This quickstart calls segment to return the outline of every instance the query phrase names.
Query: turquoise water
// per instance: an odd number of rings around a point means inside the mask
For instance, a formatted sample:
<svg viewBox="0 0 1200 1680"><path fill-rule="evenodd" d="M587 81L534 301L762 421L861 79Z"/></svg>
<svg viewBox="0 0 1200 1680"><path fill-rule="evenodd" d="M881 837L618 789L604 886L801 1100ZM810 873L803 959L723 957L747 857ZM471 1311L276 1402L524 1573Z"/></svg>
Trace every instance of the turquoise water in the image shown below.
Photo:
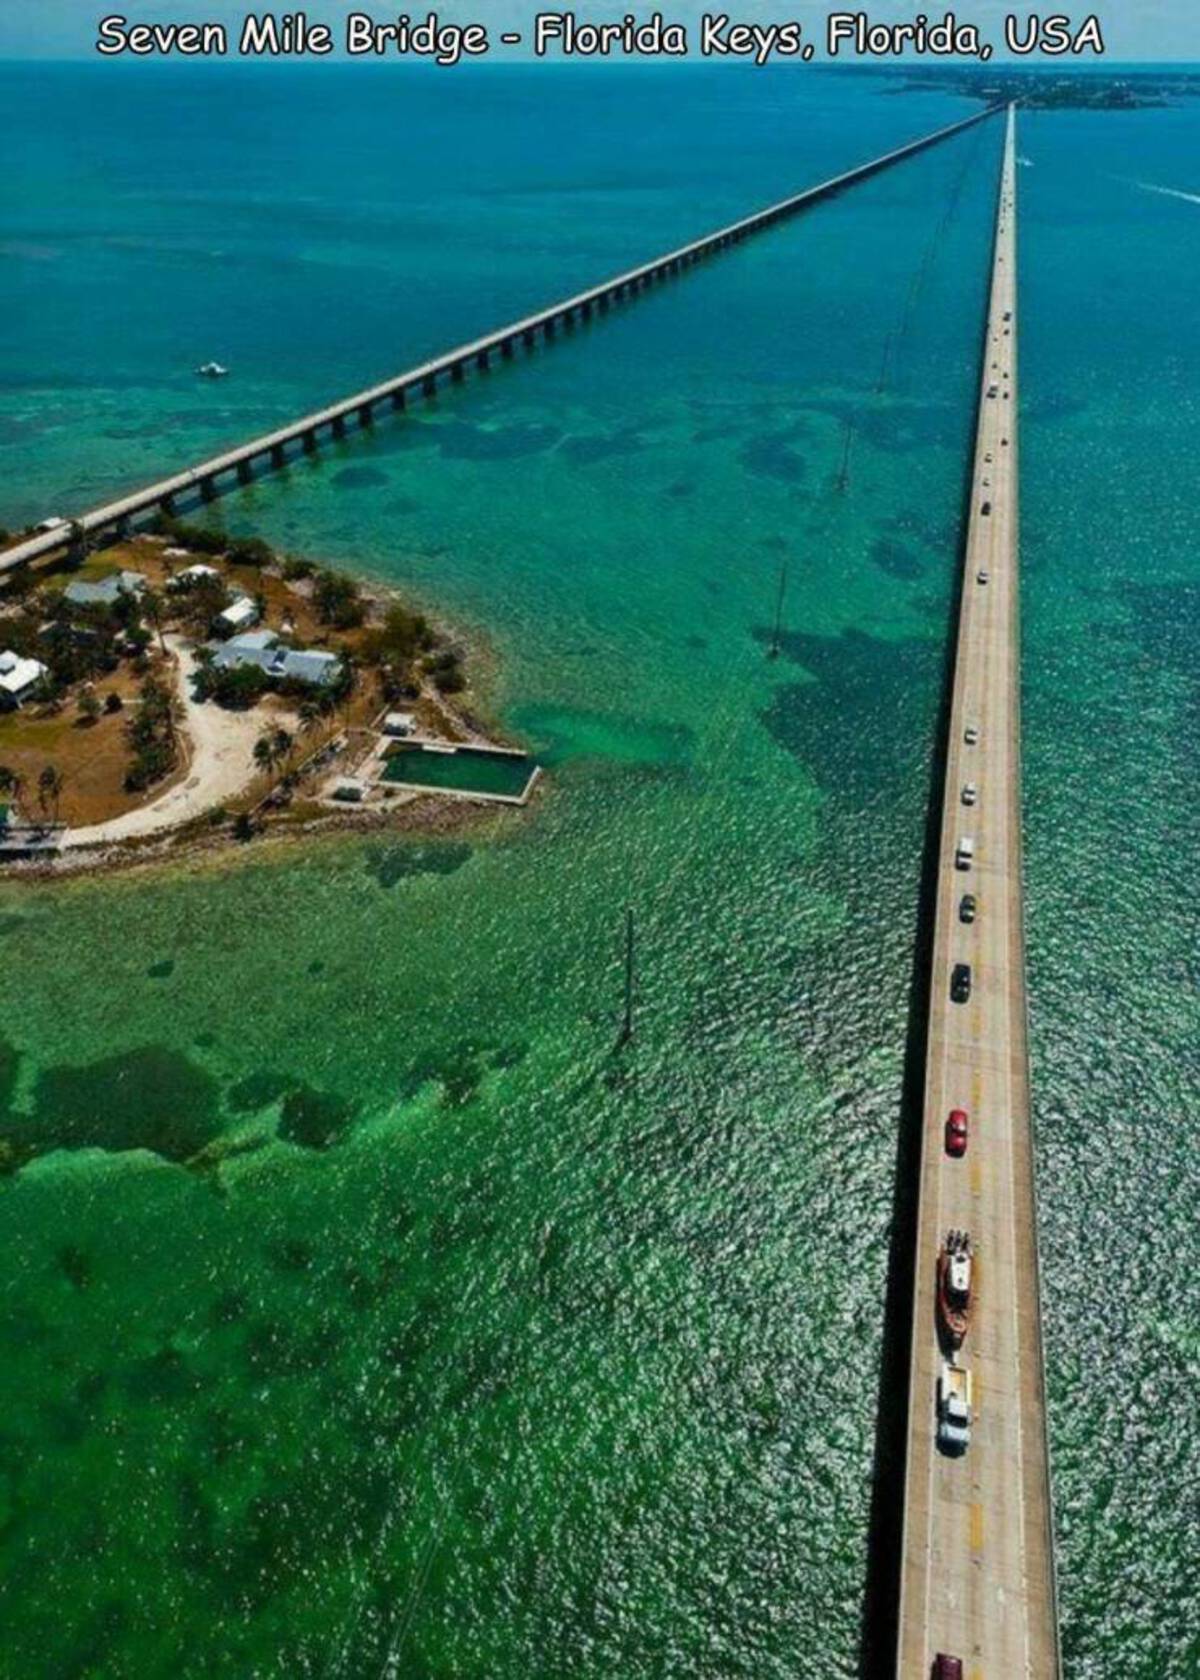
<svg viewBox="0 0 1200 1680"><path fill-rule="evenodd" d="M14 1675L848 1676L856 1667L895 1148L922 837L968 444L999 129L974 130L554 347L224 501L224 518L389 580L492 643L499 671L490 704L550 769L545 798L462 839L342 841L201 871L3 893L6 1134L38 1156L5 1185L0 1579ZM1186 186L1195 112L1023 123L1025 652L1031 979L1064 1637L1070 1675L1189 1673L1199 1617L1186 1523L1196 1495L1195 1169L1186 1120L1196 1102L1195 907L1177 883L1194 831L1196 565L1185 461L1199 356L1188 303L1199 211L1128 182ZM46 146L16 145L0 303L23 334L0 344L2 523L59 510L198 455L963 112L954 98L896 97L857 77L512 71L425 78L321 69L310 74L34 72L0 98L11 131L53 108ZM619 1054L624 907L637 914L637 1032ZM830 1260L860 1245L862 1289L848 1293ZM211 355L235 369L216 391L189 373ZM833 491L848 416L855 423L848 490ZM786 562L781 658L765 653Z"/></svg>

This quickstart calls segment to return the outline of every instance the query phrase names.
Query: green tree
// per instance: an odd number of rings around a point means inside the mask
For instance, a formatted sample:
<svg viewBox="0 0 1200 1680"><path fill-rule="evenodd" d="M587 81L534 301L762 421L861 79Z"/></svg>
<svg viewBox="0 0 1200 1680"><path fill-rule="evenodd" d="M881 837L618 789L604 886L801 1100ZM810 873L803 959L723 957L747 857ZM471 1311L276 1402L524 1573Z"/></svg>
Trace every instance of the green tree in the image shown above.
<svg viewBox="0 0 1200 1680"><path fill-rule="evenodd" d="M82 691L78 700L78 707L82 720L89 725L94 725L102 715L103 707L101 702L94 689L89 687Z"/></svg>
<svg viewBox="0 0 1200 1680"><path fill-rule="evenodd" d="M162 625L164 609L163 597L156 591L148 588L142 592L140 599L141 609L144 615L153 627L159 642L160 651L166 658L167 650Z"/></svg>
<svg viewBox="0 0 1200 1680"><path fill-rule="evenodd" d="M48 763L43 768L38 777L38 803L44 818L52 811L54 820L58 819L61 796L65 783L64 775L53 763Z"/></svg>
<svg viewBox="0 0 1200 1680"><path fill-rule="evenodd" d="M274 731L267 731L256 740L253 750L253 757L256 764L260 769L268 773L273 771L278 761L278 755Z"/></svg>

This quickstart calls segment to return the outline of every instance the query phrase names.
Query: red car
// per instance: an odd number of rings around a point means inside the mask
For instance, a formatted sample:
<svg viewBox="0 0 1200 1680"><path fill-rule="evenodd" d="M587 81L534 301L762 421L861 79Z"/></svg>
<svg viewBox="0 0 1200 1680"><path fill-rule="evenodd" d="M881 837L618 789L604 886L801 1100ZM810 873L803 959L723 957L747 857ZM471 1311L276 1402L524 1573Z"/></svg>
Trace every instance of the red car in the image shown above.
<svg viewBox="0 0 1200 1680"><path fill-rule="evenodd" d="M961 1658L940 1653L935 1658L932 1674L932 1680L962 1680L963 1668Z"/></svg>
<svg viewBox="0 0 1200 1680"><path fill-rule="evenodd" d="M964 1109L952 1109L948 1117L945 1129L945 1150L949 1156L958 1158L964 1156L967 1150L968 1136L968 1115Z"/></svg>

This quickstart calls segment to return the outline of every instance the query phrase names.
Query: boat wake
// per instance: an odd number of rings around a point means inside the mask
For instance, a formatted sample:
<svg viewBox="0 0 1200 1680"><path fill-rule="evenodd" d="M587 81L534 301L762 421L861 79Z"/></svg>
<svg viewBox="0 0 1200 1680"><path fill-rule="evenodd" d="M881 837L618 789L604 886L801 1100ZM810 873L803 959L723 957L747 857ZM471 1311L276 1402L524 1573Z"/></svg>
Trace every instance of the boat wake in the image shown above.
<svg viewBox="0 0 1200 1680"><path fill-rule="evenodd" d="M1140 181L1132 181L1128 183L1148 192L1181 200L1190 203L1200 205L1200 194L1157 184Z"/></svg>

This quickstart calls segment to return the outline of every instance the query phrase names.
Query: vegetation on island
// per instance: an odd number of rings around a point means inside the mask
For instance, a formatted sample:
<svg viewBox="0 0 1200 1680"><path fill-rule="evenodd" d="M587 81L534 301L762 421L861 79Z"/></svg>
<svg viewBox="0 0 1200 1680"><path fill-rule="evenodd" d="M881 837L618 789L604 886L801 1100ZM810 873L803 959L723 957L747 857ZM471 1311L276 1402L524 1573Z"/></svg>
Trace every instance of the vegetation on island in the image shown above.
<svg viewBox="0 0 1200 1680"><path fill-rule="evenodd" d="M986 67L968 64L936 65L902 70L903 82L894 92L950 92L991 104L1019 102L1025 110L1056 109L1124 111L1164 107L1176 100L1200 96L1200 72L1184 68L1107 71L1066 71L991 64ZM895 69L864 67L866 73L895 76Z"/></svg>
<svg viewBox="0 0 1200 1680"><path fill-rule="evenodd" d="M133 809L184 771L190 757L177 658L183 647L191 665L189 703L210 704L262 725L245 747L245 807L219 805L220 823L253 833L261 804L289 803L309 765L338 734L365 728L390 708L424 711L427 729L443 727L436 696L458 694L467 686L462 650L418 610L367 590L349 573L277 551L266 540L160 514L144 536L118 540L91 553L82 536L65 551L10 574L0 584L0 649L37 665L39 676L0 717L0 802L24 824L62 820L85 827ZM246 636L243 655L236 640L251 628L267 642Z"/></svg>

